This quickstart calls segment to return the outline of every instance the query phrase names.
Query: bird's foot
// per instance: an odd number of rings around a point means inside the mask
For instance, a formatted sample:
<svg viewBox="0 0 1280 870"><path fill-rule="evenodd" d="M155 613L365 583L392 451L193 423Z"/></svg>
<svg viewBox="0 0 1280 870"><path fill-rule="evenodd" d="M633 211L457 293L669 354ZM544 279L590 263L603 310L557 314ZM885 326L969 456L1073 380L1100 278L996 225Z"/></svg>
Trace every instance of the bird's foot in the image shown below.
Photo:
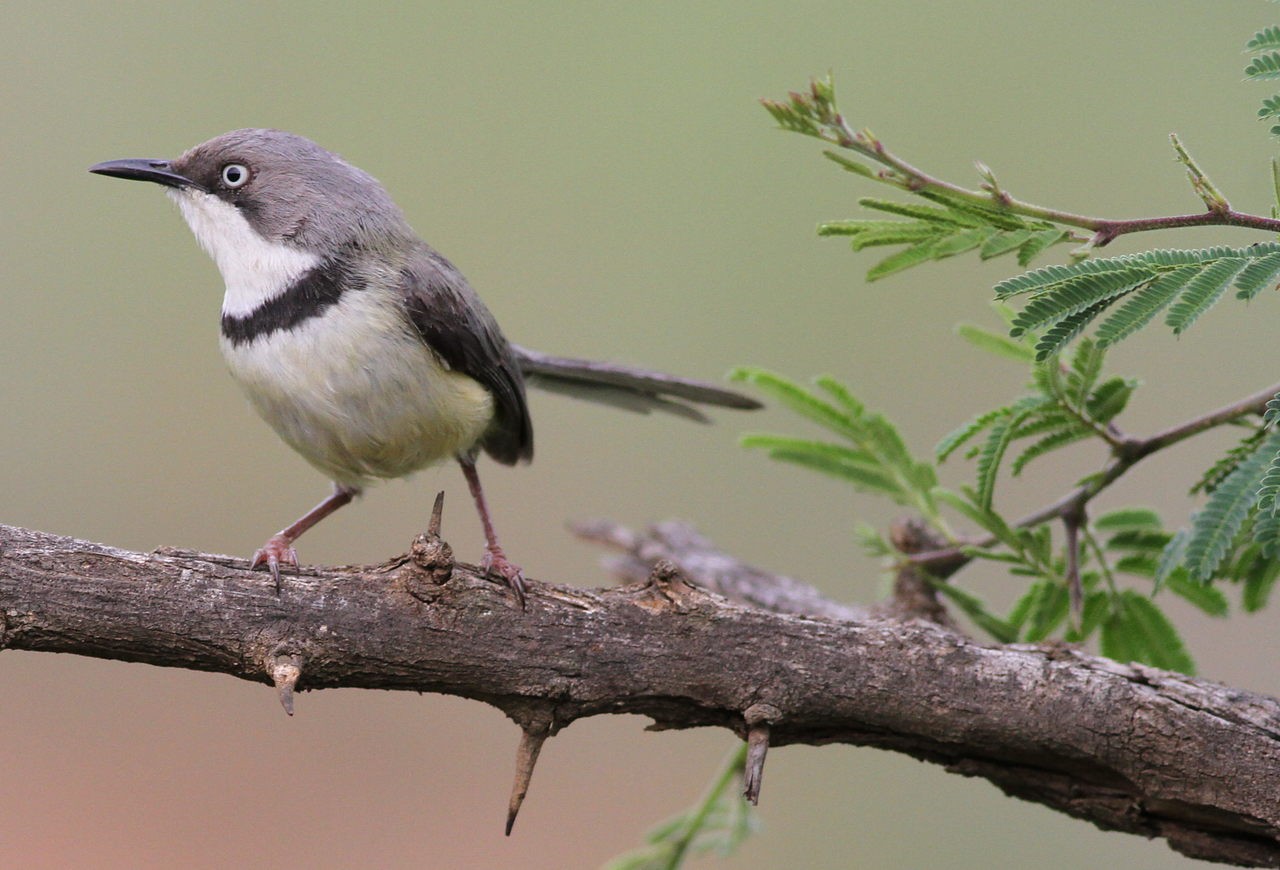
<svg viewBox="0 0 1280 870"><path fill-rule="evenodd" d="M281 590L280 569L281 565L297 570L298 566L298 559L296 550L292 546L292 541L283 535L277 534L268 540L260 549L255 552L251 565L251 569L255 570L265 566L271 573L278 596Z"/></svg>
<svg viewBox="0 0 1280 870"><path fill-rule="evenodd" d="M510 561L500 547L494 546L488 548L481 564L486 579L497 574L514 593L522 609L525 609L526 599L524 578L521 568Z"/></svg>

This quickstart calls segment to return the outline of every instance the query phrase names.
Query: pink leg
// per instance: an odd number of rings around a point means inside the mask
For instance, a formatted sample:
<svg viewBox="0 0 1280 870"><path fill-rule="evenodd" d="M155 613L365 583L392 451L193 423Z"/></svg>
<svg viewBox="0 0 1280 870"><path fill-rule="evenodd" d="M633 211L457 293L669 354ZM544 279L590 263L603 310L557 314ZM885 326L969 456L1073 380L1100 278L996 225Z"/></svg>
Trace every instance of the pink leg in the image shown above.
<svg viewBox="0 0 1280 870"><path fill-rule="evenodd" d="M333 493L288 527L275 534L254 555L251 568L256 569L265 565L271 572L278 595L281 587L280 564L294 568L298 567L297 555L292 545L304 533L323 519L350 502L360 493L361 489L335 484Z"/></svg>
<svg viewBox="0 0 1280 870"><path fill-rule="evenodd" d="M507 558L499 543L491 521L480 481L473 461L463 458L458 458L479 514L486 540L486 554L482 564L487 575L496 572L514 592L522 608L525 606L525 586L521 569Z"/></svg>

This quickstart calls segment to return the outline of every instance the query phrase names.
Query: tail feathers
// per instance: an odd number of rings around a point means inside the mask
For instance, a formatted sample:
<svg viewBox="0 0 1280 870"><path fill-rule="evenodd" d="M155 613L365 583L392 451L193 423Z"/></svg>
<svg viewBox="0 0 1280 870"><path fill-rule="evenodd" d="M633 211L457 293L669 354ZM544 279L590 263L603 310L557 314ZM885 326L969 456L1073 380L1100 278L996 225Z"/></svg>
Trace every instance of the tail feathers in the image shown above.
<svg viewBox="0 0 1280 870"><path fill-rule="evenodd" d="M745 395L709 383L611 363L553 356L513 345L521 369L531 384L550 391L643 413L660 411L702 422L707 422L706 416L692 405L698 404L748 410L762 407L761 403Z"/></svg>

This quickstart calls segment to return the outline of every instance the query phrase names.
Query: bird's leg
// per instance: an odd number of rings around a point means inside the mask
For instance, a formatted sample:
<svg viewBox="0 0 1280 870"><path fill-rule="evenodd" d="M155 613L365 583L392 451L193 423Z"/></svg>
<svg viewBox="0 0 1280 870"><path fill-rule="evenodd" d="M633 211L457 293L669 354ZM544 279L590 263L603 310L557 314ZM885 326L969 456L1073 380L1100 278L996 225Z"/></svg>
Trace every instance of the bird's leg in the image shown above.
<svg viewBox="0 0 1280 870"><path fill-rule="evenodd" d="M323 519L350 502L362 491L358 488L335 484L333 493L288 527L275 534L254 555L251 568L256 569L265 565L272 574L278 595L281 587L280 565L298 568L297 554L292 545L304 533Z"/></svg>
<svg viewBox="0 0 1280 870"><path fill-rule="evenodd" d="M497 573L514 592L522 608L525 606L525 590L524 579L520 567L509 561L499 543L491 521L480 481L473 460L467 457L458 458L480 517L486 541L486 554L482 562L486 575Z"/></svg>

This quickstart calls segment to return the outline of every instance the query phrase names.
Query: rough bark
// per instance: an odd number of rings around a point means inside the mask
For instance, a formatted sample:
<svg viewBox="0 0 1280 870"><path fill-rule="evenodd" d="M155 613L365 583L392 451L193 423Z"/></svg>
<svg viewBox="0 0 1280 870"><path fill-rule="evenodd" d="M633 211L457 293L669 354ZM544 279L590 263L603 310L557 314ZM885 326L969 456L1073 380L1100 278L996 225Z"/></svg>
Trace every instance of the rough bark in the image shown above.
<svg viewBox="0 0 1280 870"><path fill-rule="evenodd" d="M880 746L990 780L1006 792L1112 829L1167 839L1173 848L1196 857L1248 865L1280 867L1280 701L1149 667L1116 663L1061 646L985 646L935 623L842 609L800 584L740 565L691 533L670 525L641 536L600 525L591 534L624 549L623 570L647 570L646 579L609 590L585 590L531 581L527 609L521 610L504 588L453 562L446 543L423 536L410 554L375 567L304 569L276 597L270 579L235 558L171 550L146 554L0 525L0 648L53 651L226 673L275 686L289 710L293 691L343 686L442 692L482 700L503 710L523 728L528 769L518 773L513 815L542 741L579 718L605 713L644 713L661 729L717 725L749 738L761 765L766 745L843 743ZM758 768L747 779L759 789Z"/></svg>

